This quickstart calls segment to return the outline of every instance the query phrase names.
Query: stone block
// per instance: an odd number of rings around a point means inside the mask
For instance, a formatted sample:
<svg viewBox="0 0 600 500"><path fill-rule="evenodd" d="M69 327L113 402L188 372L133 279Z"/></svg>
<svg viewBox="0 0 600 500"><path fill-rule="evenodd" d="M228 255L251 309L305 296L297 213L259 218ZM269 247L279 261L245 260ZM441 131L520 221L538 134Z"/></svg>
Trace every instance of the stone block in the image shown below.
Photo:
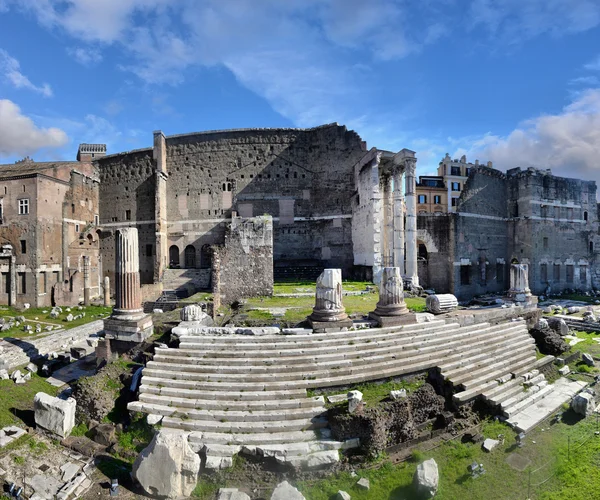
<svg viewBox="0 0 600 500"><path fill-rule="evenodd" d="M365 478L362 478L357 481L356 486L358 489L365 490L369 490L370 488L370 483L369 479Z"/></svg>
<svg viewBox="0 0 600 500"><path fill-rule="evenodd" d="M594 397L591 393L586 392L582 392L574 397L571 402L571 407L575 413L585 416L592 414L595 406Z"/></svg>
<svg viewBox="0 0 600 500"><path fill-rule="evenodd" d="M565 365L558 370L560 375L565 376L569 374L570 372L570 367L567 365Z"/></svg>
<svg viewBox="0 0 600 500"><path fill-rule="evenodd" d="M407 393L406 389L401 389L399 390L394 390L390 391L390 398L394 401L405 399L407 397Z"/></svg>
<svg viewBox="0 0 600 500"><path fill-rule="evenodd" d="M351 495L346 492L342 490L338 490L338 491L335 497L335 500L351 500Z"/></svg>
<svg viewBox="0 0 600 500"><path fill-rule="evenodd" d="M438 465L434 459L430 459L419 464L414 476L414 483L419 494L424 495L428 495L428 498L436 495L439 483L439 476Z"/></svg>
<svg viewBox="0 0 600 500"><path fill-rule="evenodd" d="M358 409L362 407L362 400L363 396L362 392L357 390L349 391L347 396L348 398L348 412L351 414L355 413Z"/></svg>
<svg viewBox="0 0 600 500"><path fill-rule="evenodd" d="M494 439L488 438L487 440L486 438L482 445L482 449L487 452L490 452L494 450L500 443L499 441Z"/></svg>
<svg viewBox="0 0 600 500"><path fill-rule="evenodd" d="M271 500L306 500L304 496L294 487L289 483L287 481L283 481L277 485L271 496Z"/></svg>
<svg viewBox="0 0 600 500"><path fill-rule="evenodd" d="M167 429L161 429L154 436L150 444L145 448L134 462L132 474L135 479L149 495L173 498L190 496L197 483L200 466L200 457L190 447L188 443L188 434L179 430Z"/></svg>
<svg viewBox="0 0 600 500"><path fill-rule="evenodd" d="M236 488L220 488L218 492L217 500L252 500L246 493L240 491Z"/></svg>
<svg viewBox="0 0 600 500"><path fill-rule="evenodd" d="M595 363L593 357L589 354L587 353L583 353L582 356L582 360L587 366L594 367L595 365Z"/></svg>
<svg viewBox="0 0 600 500"><path fill-rule="evenodd" d="M67 437L75 425L75 417L76 403L75 399L71 398L64 400L40 392L35 395L34 400L34 409L36 425L62 437Z"/></svg>

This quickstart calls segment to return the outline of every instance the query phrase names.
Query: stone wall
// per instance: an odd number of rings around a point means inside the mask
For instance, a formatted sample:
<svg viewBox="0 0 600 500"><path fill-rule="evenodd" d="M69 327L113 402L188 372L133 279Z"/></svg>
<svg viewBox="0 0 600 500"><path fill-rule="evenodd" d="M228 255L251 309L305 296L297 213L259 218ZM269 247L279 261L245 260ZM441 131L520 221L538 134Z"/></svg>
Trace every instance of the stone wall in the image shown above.
<svg viewBox="0 0 600 500"><path fill-rule="evenodd" d="M419 285L426 289L432 289L439 293L454 293L454 281L455 225L456 216L452 214L437 215L433 214L419 214L417 218L417 243L421 250L418 262L419 274ZM426 256L423 251L424 245Z"/></svg>
<svg viewBox="0 0 600 500"><path fill-rule="evenodd" d="M224 245L213 247L214 257L212 282L214 295L220 297L220 302L217 297L214 302L228 304L239 299L258 296L269 296L273 294L273 223L270 215L252 218L242 218L234 217L226 233Z"/></svg>

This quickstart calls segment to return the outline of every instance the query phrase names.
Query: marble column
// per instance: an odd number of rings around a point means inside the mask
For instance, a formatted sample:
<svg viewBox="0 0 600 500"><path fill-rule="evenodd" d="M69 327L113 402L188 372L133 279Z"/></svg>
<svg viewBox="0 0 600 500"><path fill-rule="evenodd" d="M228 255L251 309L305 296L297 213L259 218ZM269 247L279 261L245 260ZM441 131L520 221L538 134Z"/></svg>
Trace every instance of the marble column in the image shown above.
<svg viewBox="0 0 600 500"><path fill-rule="evenodd" d="M532 295L528 283L528 264L511 264L510 273L510 288L507 296L516 302L530 302Z"/></svg>
<svg viewBox="0 0 600 500"><path fill-rule="evenodd" d="M393 200L392 179L392 175L383 175L381 179L382 184L383 202L382 233L383 239L382 258L383 266L387 267L391 266L393 251L393 243L394 233Z"/></svg>
<svg viewBox="0 0 600 500"><path fill-rule="evenodd" d="M104 306L106 307L110 307L110 279L108 276L104 277Z"/></svg>
<svg viewBox="0 0 600 500"><path fill-rule="evenodd" d="M406 158L405 163L406 167L405 174L406 180L405 184L406 218L405 236L406 242L406 280L415 286L419 285L417 262L417 232L416 175L416 158Z"/></svg>
<svg viewBox="0 0 600 500"><path fill-rule="evenodd" d="M345 327L346 328L352 325L352 321L349 319L342 302L342 280L341 269L325 269L318 279L316 285L315 306L312 313L307 319L316 332L331 331L338 331Z"/></svg>
<svg viewBox="0 0 600 500"><path fill-rule="evenodd" d="M104 322L106 335L117 340L133 342L141 342L150 336L153 332L152 318L143 312L141 296L139 266L138 233L137 228L124 228L116 230L115 239L115 305L112 316Z"/></svg>
<svg viewBox="0 0 600 500"><path fill-rule="evenodd" d="M90 306L90 271L91 265L89 256L83 256L83 275L84 297L84 306Z"/></svg>
<svg viewBox="0 0 600 500"><path fill-rule="evenodd" d="M379 301L377 302L375 311L369 315L378 320L382 317L397 317L409 313L404 300L403 287L403 280L398 267L385 267L382 272L381 282L379 288Z"/></svg>
<svg viewBox="0 0 600 500"><path fill-rule="evenodd" d="M393 175L394 221L394 236L393 251L394 259L393 266L399 268L401 277L405 275L404 237L404 197L402 191L402 182L403 170L398 166L394 166Z"/></svg>

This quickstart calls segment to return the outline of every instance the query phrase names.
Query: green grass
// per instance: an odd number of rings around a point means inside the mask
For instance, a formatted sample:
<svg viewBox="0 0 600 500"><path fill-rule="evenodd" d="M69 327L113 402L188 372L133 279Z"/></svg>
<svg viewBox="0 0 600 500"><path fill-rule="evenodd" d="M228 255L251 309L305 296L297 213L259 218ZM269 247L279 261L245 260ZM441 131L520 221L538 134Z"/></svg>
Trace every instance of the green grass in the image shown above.
<svg viewBox="0 0 600 500"><path fill-rule="evenodd" d="M33 406L33 400L36 393L43 392L55 396L57 392L56 388L49 384L42 378L37 375L33 374L31 380L27 381L26 384L18 385L11 380L0 380L0 428L21 423L21 421L15 414L15 412L32 410Z"/></svg>
<svg viewBox="0 0 600 500"><path fill-rule="evenodd" d="M197 498L201 500L211 500L215 498L218 491L222 486L218 483L214 482L210 482L205 479L201 479L195 488L192 493L192 497Z"/></svg>

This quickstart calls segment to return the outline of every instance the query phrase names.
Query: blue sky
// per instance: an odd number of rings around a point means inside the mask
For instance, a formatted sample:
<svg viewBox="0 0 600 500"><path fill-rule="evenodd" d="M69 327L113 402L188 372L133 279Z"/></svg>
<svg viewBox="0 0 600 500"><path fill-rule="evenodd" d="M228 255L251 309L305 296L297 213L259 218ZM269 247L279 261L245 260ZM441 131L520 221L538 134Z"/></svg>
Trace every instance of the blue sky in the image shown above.
<svg viewBox="0 0 600 500"><path fill-rule="evenodd" d="M600 180L600 0L262 0L0 0L0 162L11 162L28 154L37 160L74 158L79 142L107 143L109 153L151 146L153 129L172 134L215 129L253 127L308 127L336 121L357 131L369 145L394 151L406 147L417 151L419 174L432 173L445 153L493 162L498 168L528 167L552 168L556 174Z"/></svg>

